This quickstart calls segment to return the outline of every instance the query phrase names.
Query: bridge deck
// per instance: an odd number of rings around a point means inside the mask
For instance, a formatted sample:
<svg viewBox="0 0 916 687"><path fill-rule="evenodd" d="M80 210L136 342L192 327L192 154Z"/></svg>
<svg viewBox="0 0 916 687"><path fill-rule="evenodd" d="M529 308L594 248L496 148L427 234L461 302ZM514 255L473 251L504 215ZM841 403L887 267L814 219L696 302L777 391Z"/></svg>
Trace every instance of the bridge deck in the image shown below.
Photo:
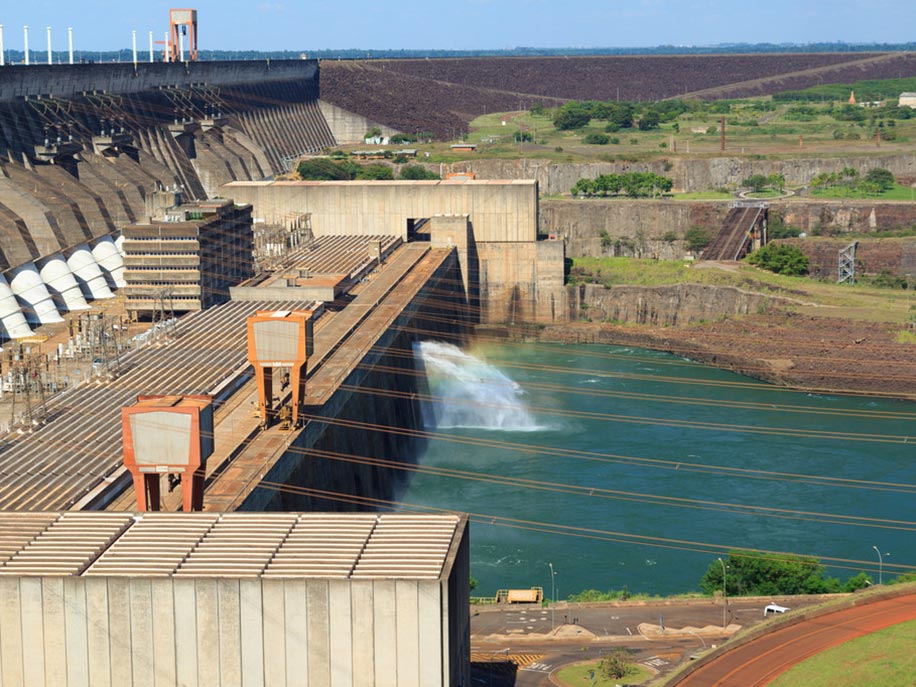
<svg viewBox="0 0 916 687"><path fill-rule="evenodd" d="M345 346L328 351L320 367L310 368L306 391L305 405L322 406L361 362L383 334L387 331L452 252L445 249L435 249L426 254L414 253L417 266L396 283L391 283L385 298L362 317L360 312L370 306L373 297L369 295L367 302L350 304L344 312L349 314L353 327ZM215 477L207 489L204 500L204 510L227 511L236 509L254 489L262 476L266 474L294 441L302 429L291 433L272 428L253 437L243 454L238 456L226 470ZM316 347L319 338L316 334Z"/></svg>
<svg viewBox="0 0 916 687"><path fill-rule="evenodd" d="M398 314L403 307L405 296L400 295L392 303L388 298L413 270L429 251L428 244L416 243L400 247L382 270L365 285L343 311L322 317L315 331L314 350L307 367L306 405L320 405L326 401L349 372L361 359L387 327L393 307ZM294 436L275 427L263 432L259 431L260 421L252 411L257 399L256 388L253 381L246 384L221 410L216 417L214 454L208 459L207 476L215 481L207 489L205 504L207 510L231 510L231 503L238 491L230 488L220 497L215 496L227 484L248 483L254 473L250 468L262 464L265 451L284 450ZM133 489L128 489L110 505L110 510L129 510L137 507ZM180 495L177 491L162 496L165 510L180 509ZM424 284L429 270L423 268L409 282ZM436 250L435 266L440 265L447 253ZM417 289L409 288L406 295L414 294Z"/></svg>

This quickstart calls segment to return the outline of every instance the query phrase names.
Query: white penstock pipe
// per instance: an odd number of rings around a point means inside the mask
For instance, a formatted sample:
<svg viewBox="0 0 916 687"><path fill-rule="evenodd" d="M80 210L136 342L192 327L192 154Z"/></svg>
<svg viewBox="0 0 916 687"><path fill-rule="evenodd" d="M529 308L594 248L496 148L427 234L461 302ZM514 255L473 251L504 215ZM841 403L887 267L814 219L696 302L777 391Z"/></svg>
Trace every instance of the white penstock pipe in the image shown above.
<svg viewBox="0 0 916 687"><path fill-rule="evenodd" d="M4 25L0 24L0 66L5 66L5 58L3 40L3 26Z"/></svg>
<svg viewBox="0 0 916 687"><path fill-rule="evenodd" d="M149 30L149 62L152 63L154 62L154 49L153 32Z"/></svg>
<svg viewBox="0 0 916 687"><path fill-rule="evenodd" d="M136 69L137 65L138 59L137 56L137 49L136 34L136 30L132 30L132 50L133 64Z"/></svg>
<svg viewBox="0 0 916 687"><path fill-rule="evenodd" d="M46 27L47 37L47 64L52 66L53 62L52 49L51 28L50 25Z"/></svg>
<svg viewBox="0 0 916 687"><path fill-rule="evenodd" d="M74 64L73 39L73 34L72 27L68 27L68 44L69 64Z"/></svg>
<svg viewBox="0 0 916 687"><path fill-rule="evenodd" d="M28 30L28 24L23 27L24 31L24 62L26 66L29 66L29 53Z"/></svg>

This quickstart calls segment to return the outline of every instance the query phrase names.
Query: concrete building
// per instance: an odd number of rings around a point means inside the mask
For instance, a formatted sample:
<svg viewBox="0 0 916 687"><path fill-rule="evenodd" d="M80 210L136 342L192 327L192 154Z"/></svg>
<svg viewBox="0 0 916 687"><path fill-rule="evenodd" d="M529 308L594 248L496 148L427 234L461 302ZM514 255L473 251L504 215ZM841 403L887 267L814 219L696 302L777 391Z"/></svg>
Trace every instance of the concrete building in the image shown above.
<svg viewBox="0 0 916 687"><path fill-rule="evenodd" d="M916 92L904 92L899 95L898 106L901 107L905 107L916 108Z"/></svg>
<svg viewBox="0 0 916 687"><path fill-rule="evenodd" d="M453 687L470 685L468 529L466 515L437 515L284 513L32 513L0 513L0 682L4 687L78 685L130 687L142 685L200 687L211 685Z"/></svg>
<svg viewBox="0 0 916 687"><path fill-rule="evenodd" d="M346 235L367 236L391 235L406 241L431 240L433 247L453 246L458 250L470 311L479 313L480 322L496 323L531 321L547 322L566 319L566 297L563 291L565 254L562 241L538 239L538 183L534 180L476 180L460 178L442 181L301 181L232 182L222 187L221 194L252 205L255 221L281 225L289 219L309 214L314 237Z"/></svg>
<svg viewBox="0 0 916 687"><path fill-rule="evenodd" d="M124 255L125 307L132 314L147 314L161 311L180 312L200 310L229 299L229 287L253 276L253 241L250 206L234 204L226 199L182 204L162 210L160 219L126 227L122 230Z"/></svg>

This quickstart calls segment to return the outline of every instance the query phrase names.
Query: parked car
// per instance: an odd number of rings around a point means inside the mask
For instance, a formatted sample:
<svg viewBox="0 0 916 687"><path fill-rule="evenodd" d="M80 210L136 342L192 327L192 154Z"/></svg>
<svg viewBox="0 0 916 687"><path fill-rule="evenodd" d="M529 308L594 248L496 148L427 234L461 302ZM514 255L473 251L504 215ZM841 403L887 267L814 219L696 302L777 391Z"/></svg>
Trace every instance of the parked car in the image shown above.
<svg viewBox="0 0 916 687"><path fill-rule="evenodd" d="M764 612L764 616L767 617L773 614L782 614L790 610L790 608L779 605L775 603L770 603L765 607Z"/></svg>

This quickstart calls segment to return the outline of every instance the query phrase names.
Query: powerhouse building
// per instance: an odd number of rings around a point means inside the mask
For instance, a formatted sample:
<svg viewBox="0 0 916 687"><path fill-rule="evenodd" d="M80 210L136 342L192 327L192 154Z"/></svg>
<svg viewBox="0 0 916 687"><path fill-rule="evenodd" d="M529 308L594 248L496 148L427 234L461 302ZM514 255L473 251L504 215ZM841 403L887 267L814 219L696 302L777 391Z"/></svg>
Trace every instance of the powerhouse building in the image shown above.
<svg viewBox="0 0 916 687"><path fill-rule="evenodd" d="M0 682L5 687L57 687L64 685L128 687L144 685L198 687L225 685L380 687L466 687L470 684L468 518L458 515L335 513L212 513L34 512L0 514Z"/></svg>
<svg viewBox="0 0 916 687"><path fill-rule="evenodd" d="M228 300L229 288L254 275L251 205L235 205L230 200L218 200L185 203L163 210L162 218L128 226L122 230L124 258L125 306L129 313L136 315L165 311L180 312L200 310Z"/></svg>

